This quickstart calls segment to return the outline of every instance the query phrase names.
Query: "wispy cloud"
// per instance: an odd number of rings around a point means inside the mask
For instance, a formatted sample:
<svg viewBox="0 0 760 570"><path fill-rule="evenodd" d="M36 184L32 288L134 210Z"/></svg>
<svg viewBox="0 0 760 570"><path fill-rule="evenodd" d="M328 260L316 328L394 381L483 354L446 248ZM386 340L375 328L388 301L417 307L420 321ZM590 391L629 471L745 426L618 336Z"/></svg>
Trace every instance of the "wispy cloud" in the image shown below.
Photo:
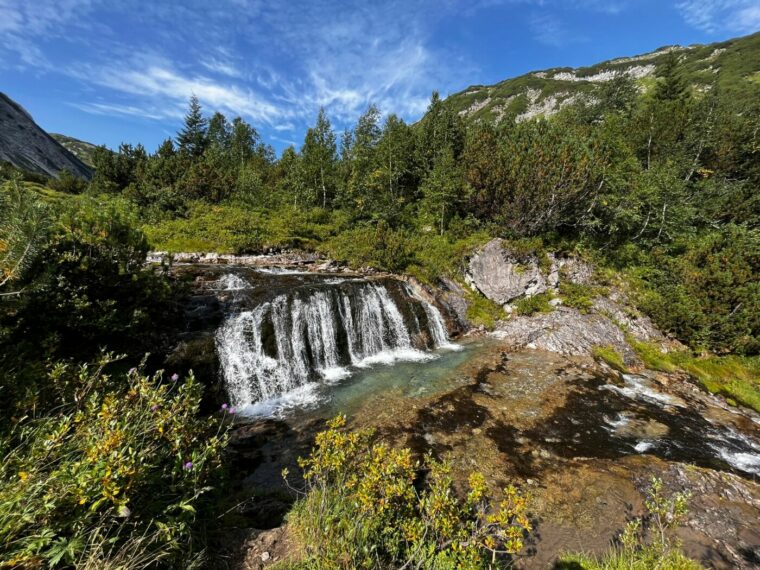
<svg viewBox="0 0 760 570"><path fill-rule="evenodd" d="M688 24L705 32L714 33L725 31L736 33L749 33L760 30L760 0L683 0L678 2L676 6Z"/></svg>

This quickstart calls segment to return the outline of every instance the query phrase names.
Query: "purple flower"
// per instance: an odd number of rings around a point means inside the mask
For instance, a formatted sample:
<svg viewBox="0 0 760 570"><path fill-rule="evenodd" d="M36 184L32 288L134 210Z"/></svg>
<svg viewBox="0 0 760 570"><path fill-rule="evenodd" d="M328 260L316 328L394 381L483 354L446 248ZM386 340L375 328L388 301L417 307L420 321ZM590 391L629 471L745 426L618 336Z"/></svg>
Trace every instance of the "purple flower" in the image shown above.
<svg viewBox="0 0 760 570"><path fill-rule="evenodd" d="M158 406L159 405L155 404L150 407L151 411L154 412L158 410Z"/></svg>
<svg viewBox="0 0 760 570"><path fill-rule="evenodd" d="M230 407L228 411L229 411L230 414L235 414L236 412L236 408L234 407Z"/></svg>
<svg viewBox="0 0 760 570"><path fill-rule="evenodd" d="M225 403L221 405L221 409L223 410L227 410L228 406L229 405Z"/></svg>
<svg viewBox="0 0 760 570"><path fill-rule="evenodd" d="M175 373L171 376L171 380L175 382L179 379L179 375L176 373Z"/></svg>
<svg viewBox="0 0 760 570"><path fill-rule="evenodd" d="M186 470L190 470L193 468L193 464L192 461L187 461L183 466L184 469Z"/></svg>
<svg viewBox="0 0 760 570"><path fill-rule="evenodd" d="M134 367L128 371L128 372L129 375L133 375L137 373L137 369Z"/></svg>

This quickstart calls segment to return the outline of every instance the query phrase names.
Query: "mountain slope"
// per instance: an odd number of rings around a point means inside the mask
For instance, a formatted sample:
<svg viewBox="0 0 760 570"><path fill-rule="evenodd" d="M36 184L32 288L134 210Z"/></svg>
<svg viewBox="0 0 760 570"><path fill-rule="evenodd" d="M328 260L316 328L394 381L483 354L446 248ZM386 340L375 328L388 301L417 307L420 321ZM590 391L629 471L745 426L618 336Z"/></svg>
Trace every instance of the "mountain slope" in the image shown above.
<svg viewBox="0 0 760 570"><path fill-rule="evenodd" d="M614 77L616 73L625 73L635 80L642 92L654 86L656 70L670 51L677 54L683 73L695 90L704 91L716 82L723 97L745 100L760 97L760 32L749 36L707 45L668 46L640 56L618 58L583 68L556 68L530 73L489 86L475 85L448 97L445 101L469 121L499 121L506 117L515 117L518 121L541 115L551 115L566 105L582 101L593 102L602 85Z"/></svg>
<svg viewBox="0 0 760 570"><path fill-rule="evenodd" d="M7 162L18 168L31 172L56 177L64 168L80 178L91 179L92 171L80 160L39 127L25 110L6 95L0 91L0 161Z"/></svg>
<svg viewBox="0 0 760 570"><path fill-rule="evenodd" d="M61 134L54 133L50 133L50 136L90 168L94 167L92 155L97 146L91 143Z"/></svg>

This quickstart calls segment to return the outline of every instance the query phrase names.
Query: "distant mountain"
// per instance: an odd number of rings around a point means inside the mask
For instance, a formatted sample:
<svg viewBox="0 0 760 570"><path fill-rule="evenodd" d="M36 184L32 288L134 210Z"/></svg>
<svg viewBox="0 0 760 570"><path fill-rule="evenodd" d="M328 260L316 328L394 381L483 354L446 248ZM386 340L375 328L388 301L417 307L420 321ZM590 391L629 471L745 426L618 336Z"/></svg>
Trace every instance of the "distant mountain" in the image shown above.
<svg viewBox="0 0 760 570"><path fill-rule="evenodd" d="M709 45L667 46L647 54L610 60L589 67L577 68L556 68L530 73L489 86L475 85L448 97L445 101L469 121L499 121L505 117L513 117L518 121L541 115L546 116L555 113L564 106L583 100L593 102L602 85L614 77L616 73L624 73L635 79L640 89L645 92L655 84L656 70L669 52L676 52L684 74L695 90L704 90L716 82L722 96L748 100L760 97L760 32L752 35Z"/></svg>
<svg viewBox="0 0 760 570"><path fill-rule="evenodd" d="M93 157L93 151L98 147L94 144L61 134L54 133L50 133L50 136L78 158L86 165L91 168L94 168Z"/></svg>
<svg viewBox="0 0 760 570"><path fill-rule="evenodd" d="M57 177L62 170L66 169L76 176L89 180L92 175L91 169L37 125L29 113L2 92L0 92L0 161L7 162L18 168L34 173Z"/></svg>

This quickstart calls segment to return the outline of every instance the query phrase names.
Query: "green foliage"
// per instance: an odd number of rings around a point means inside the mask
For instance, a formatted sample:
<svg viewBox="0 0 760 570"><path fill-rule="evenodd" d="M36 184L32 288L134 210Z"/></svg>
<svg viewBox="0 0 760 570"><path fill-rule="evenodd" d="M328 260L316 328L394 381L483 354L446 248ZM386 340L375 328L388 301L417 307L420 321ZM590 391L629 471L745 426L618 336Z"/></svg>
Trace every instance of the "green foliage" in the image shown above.
<svg viewBox="0 0 760 570"><path fill-rule="evenodd" d="M594 298L606 293L604 288L581 284L571 282L565 279L560 279L559 288L559 295L565 306L574 308L585 314L592 310Z"/></svg>
<svg viewBox="0 0 760 570"><path fill-rule="evenodd" d="M608 364L610 367L623 373L629 373L628 369L625 365L623 358L612 346L598 346L593 349L592 353L594 357L600 359Z"/></svg>
<svg viewBox="0 0 760 570"><path fill-rule="evenodd" d="M466 289L467 311L467 319L475 327L483 327L488 330L494 329L497 321L506 317L506 315L502 307L479 293Z"/></svg>
<svg viewBox="0 0 760 570"><path fill-rule="evenodd" d="M583 554L572 554L563 556L557 564L556 568L581 568L585 570L648 570L652 568L659 568L665 570L699 570L702 566L686 557L680 550L680 545L670 535L681 524L688 513L688 505L691 495L688 491L677 492L670 495L664 493L662 480L656 477L652 477L645 501L647 517L634 519L627 523L620 537L620 547L612 550L599 559ZM648 534L652 540L646 541Z"/></svg>
<svg viewBox="0 0 760 570"><path fill-rule="evenodd" d="M746 354L756 354L760 349L760 267L760 233L737 226L729 226L720 232L710 232L699 238L683 240L680 244L680 255L676 256L657 248L644 257L644 263L633 272L634 280L639 283L637 302L663 330L670 332L696 349L708 349L716 352L735 351Z"/></svg>
<svg viewBox="0 0 760 570"><path fill-rule="evenodd" d="M332 258L346 263L355 268L366 267L398 272L403 270L412 262L415 250L413 241L409 233L404 230L394 230L382 222L373 225L363 225L343 232L321 245L320 249Z"/></svg>
<svg viewBox="0 0 760 570"><path fill-rule="evenodd" d="M629 337L628 341L648 368L668 372L680 371L694 377L708 392L721 394L734 401L760 412L760 357L722 356L694 356L689 352L672 352L664 353L655 345L637 341Z"/></svg>
<svg viewBox="0 0 760 570"><path fill-rule="evenodd" d="M553 309L549 302L553 298L551 294L547 292L519 299L514 305L515 309L515 313L519 315L528 316L540 313L550 313Z"/></svg>
<svg viewBox="0 0 760 570"><path fill-rule="evenodd" d="M218 420L199 418L201 387L190 375L187 379L166 378L160 373L150 377L135 369L122 378L110 378L103 369L112 360L107 356L93 366L74 367L63 363L54 367L49 380L57 388L59 405L55 414L37 419L23 418L0 443L4 458L0 463L0 565L18 567L144 568L160 560L189 560L193 553L190 538L201 496L208 492L219 468L226 435Z"/></svg>
<svg viewBox="0 0 760 570"><path fill-rule="evenodd" d="M48 208L33 193L23 190L20 179L16 178L0 186L0 297L14 293L6 290L23 278L24 274L34 262L46 238L50 223Z"/></svg>
<svg viewBox="0 0 760 570"><path fill-rule="evenodd" d="M340 416L328 423L328 429L317 435L314 449L310 457L299 461L306 483L305 495L295 505L288 520L304 552L303 568L376 568L412 566L419 568L484 568L498 555L515 554L523 548L524 536L532 529L527 516L527 500L513 485L505 488L501 502L490 510L485 480L479 472L470 475L468 489L463 499L457 496L448 464L428 459L424 463L425 479L417 482L420 465L413 460L410 449L395 449L374 441L372 431L344 432L345 418Z"/></svg>

